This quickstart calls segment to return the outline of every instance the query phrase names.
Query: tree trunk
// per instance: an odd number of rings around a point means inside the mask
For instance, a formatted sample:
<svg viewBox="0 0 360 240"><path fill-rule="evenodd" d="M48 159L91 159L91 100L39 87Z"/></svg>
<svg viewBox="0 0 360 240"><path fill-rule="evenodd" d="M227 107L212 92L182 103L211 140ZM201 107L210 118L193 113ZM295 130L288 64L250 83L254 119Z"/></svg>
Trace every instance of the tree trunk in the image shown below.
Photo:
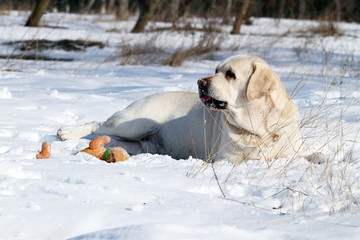
<svg viewBox="0 0 360 240"><path fill-rule="evenodd" d="M293 12L292 7L290 3L292 2L290 1L291 2L284 0L280 0L280 6L278 8L278 13L277 11L276 16L271 16L269 17L274 17L278 19L283 18L287 18L291 17L289 15L290 12Z"/></svg>
<svg viewBox="0 0 360 240"><path fill-rule="evenodd" d="M51 1L52 0L42 0L38 1L34 9L28 19L25 25L26 26L38 26L40 19L46 10L49 5Z"/></svg>
<svg viewBox="0 0 360 240"><path fill-rule="evenodd" d="M80 1L78 0L69 0L70 13L78 13L80 9Z"/></svg>
<svg viewBox="0 0 360 240"><path fill-rule="evenodd" d="M86 13L90 13L92 7L95 3L96 0L90 0L85 7L81 12Z"/></svg>
<svg viewBox="0 0 360 240"><path fill-rule="evenodd" d="M232 4L232 0L227 0L226 3L225 10L223 18L223 24L229 24L230 22L231 12Z"/></svg>
<svg viewBox="0 0 360 240"><path fill-rule="evenodd" d="M299 0L299 10L298 19L303 19L305 18L306 8L306 0Z"/></svg>
<svg viewBox="0 0 360 240"><path fill-rule="evenodd" d="M128 14L129 16L128 10L128 6L129 0L118 0L118 5L119 5L118 9L116 13L116 16L118 20L124 20L128 19Z"/></svg>
<svg viewBox="0 0 360 240"><path fill-rule="evenodd" d="M178 20L177 19L179 10L180 0L171 0L168 7L168 10L166 10L165 21L168 21L173 23Z"/></svg>
<svg viewBox="0 0 360 240"><path fill-rule="evenodd" d="M205 16L206 18L210 18L213 17L216 10L216 0L208 0L208 3L211 5L206 9Z"/></svg>
<svg viewBox="0 0 360 240"><path fill-rule="evenodd" d="M246 13L249 6L250 0L243 0L243 2L238 12L237 13L236 17L231 34L240 34L240 30L242 23L243 18Z"/></svg>
<svg viewBox="0 0 360 240"><path fill-rule="evenodd" d="M178 19L182 17L186 16L187 11L189 6L191 2L191 0L180 0L179 3L178 10L177 19Z"/></svg>
<svg viewBox="0 0 360 240"><path fill-rule="evenodd" d="M108 4L106 8L106 13L114 13L114 8L115 0L109 0L108 3Z"/></svg>
<svg viewBox="0 0 360 240"><path fill-rule="evenodd" d="M155 9L159 2L159 0L138 0L140 13L136 24L132 30L131 32L134 33L143 32L147 24L151 19L154 13Z"/></svg>
<svg viewBox="0 0 360 240"><path fill-rule="evenodd" d="M341 12L342 14L341 10L342 12L341 8L342 10L341 2L340 0L336 0L334 1L335 3L335 16L336 20L335 18L336 21L340 21L342 17L341 14L342 16Z"/></svg>

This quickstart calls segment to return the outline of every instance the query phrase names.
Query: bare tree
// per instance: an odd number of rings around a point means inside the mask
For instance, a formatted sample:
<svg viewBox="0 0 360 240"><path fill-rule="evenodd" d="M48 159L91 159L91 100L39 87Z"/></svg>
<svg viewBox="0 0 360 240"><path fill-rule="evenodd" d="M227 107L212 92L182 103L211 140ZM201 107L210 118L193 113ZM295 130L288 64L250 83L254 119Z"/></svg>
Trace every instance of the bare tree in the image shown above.
<svg viewBox="0 0 360 240"><path fill-rule="evenodd" d="M223 24L228 24L230 21L231 12L232 4L232 0L226 0L225 13L224 11L223 20Z"/></svg>
<svg viewBox="0 0 360 240"><path fill-rule="evenodd" d="M191 2L191 0L180 0L179 3L178 10L177 19L182 17L186 16L187 11L189 6Z"/></svg>
<svg viewBox="0 0 360 240"><path fill-rule="evenodd" d="M80 11L81 7L81 1L79 0L68 0L69 5L70 9L70 12L73 13L78 13Z"/></svg>
<svg viewBox="0 0 360 240"><path fill-rule="evenodd" d="M299 12L298 17L299 19L303 19L305 18L306 8L306 0L299 0Z"/></svg>
<svg viewBox="0 0 360 240"><path fill-rule="evenodd" d="M136 24L132 30L133 33L143 32L147 24L153 16L155 9L157 6L159 2L159 0L138 0L140 13Z"/></svg>
<svg viewBox="0 0 360 240"><path fill-rule="evenodd" d="M178 19L178 14L179 10L180 0L169 0L166 9L161 10L164 12L164 16L163 20L175 23Z"/></svg>
<svg viewBox="0 0 360 240"><path fill-rule="evenodd" d="M106 8L106 12L109 13L114 13L114 10L115 0L109 0Z"/></svg>
<svg viewBox="0 0 360 240"><path fill-rule="evenodd" d="M118 9L116 13L116 15L117 19L121 20L125 20L127 19L129 14L128 9L129 0L118 0Z"/></svg>
<svg viewBox="0 0 360 240"><path fill-rule="evenodd" d="M335 9L336 21L340 21L341 19L341 13L342 5L340 0L336 0L334 1L335 5Z"/></svg>
<svg viewBox="0 0 360 240"><path fill-rule="evenodd" d="M247 11L249 6L250 0L243 0L241 6L240 5L238 0L238 6L240 6L238 9L240 9L237 12L236 17L231 34L240 34L240 30L242 23L243 18L245 15Z"/></svg>
<svg viewBox="0 0 360 240"><path fill-rule="evenodd" d="M96 0L89 0L89 1L86 5L82 11L84 13L89 13L92 7L95 3Z"/></svg>
<svg viewBox="0 0 360 240"><path fill-rule="evenodd" d="M52 0L42 0L38 1L34 9L28 19L25 25L26 26L38 26L40 19L46 10L49 5L51 1Z"/></svg>

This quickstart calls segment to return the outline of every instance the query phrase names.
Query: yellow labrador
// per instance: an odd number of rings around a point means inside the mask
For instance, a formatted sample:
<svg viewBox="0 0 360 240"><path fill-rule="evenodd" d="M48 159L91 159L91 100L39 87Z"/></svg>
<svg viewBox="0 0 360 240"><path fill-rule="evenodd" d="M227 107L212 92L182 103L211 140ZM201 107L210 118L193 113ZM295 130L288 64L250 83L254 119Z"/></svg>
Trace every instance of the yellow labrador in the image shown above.
<svg viewBox="0 0 360 240"><path fill-rule="evenodd" d="M289 97L277 74L271 70L268 64L260 58L252 56L235 56L227 59L217 66L215 75L198 80L198 87L199 93L183 92L165 92L152 95L136 101L123 110L116 113L104 122L92 122L79 126L63 127L58 130L58 136L63 140L80 138L92 134L103 134L117 136L122 140L116 143L121 145L132 154L148 152L169 155L177 159L185 159L191 156L210 161L225 159L234 162L239 162L249 159L268 159L284 157L297 152L300 148L301 143L298 126L299 113L297 108Z"/></svg>

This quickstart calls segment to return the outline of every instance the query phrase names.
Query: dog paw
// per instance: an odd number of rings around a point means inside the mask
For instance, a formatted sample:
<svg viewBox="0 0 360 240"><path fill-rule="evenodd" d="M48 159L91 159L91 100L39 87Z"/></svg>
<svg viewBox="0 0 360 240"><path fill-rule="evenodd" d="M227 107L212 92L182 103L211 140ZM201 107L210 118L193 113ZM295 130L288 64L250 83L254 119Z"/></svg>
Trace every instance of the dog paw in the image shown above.
<svg viewBox="0 0 360 240"><path fill-rule="evenodd" d="M314 164L321 164L325 163L329 160L329 156L323 153L319 152L315 152L315 153L309 155L305 157L308 161Z"/></svg>
<svg viewBox="0 0 360 240"><path fill-rule="evenodd" d="M63 127L59 129L58 128L57 134L58 138L62 140L63 141L68 140L79 139L79 138L76 133L75 127Z"/></svg>

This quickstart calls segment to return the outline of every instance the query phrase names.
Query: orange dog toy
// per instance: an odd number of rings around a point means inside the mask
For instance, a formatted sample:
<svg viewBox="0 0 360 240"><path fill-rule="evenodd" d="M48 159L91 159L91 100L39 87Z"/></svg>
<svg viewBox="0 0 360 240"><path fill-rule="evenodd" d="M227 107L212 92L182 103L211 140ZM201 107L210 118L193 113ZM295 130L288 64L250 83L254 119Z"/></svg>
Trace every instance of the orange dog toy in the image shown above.
<svg viewBox="0 0 360 240"><path fill-rule="evenodd" d="M89 147L81 151L96 157L109 163L124 161L128 159L129 155L126 150L120 147L110 148L106 148L102 146L110 142L111 138L108 136L99 136L90 142ZM42 147L42 149L36 156L37 159L45 159L50 158L51 150L51 144L48 142L43 142Z"/></svg>
<svg viewBox="0 0 360 240"><path fill-rule="evenodd" d="M111 148L107 148L103 147L103 145L110 142L111 138L108 136L99 136L90 142L89 147L81 151L89 154L107 162L110 163L127 160L129 158L129 154L126 151L126 150L120 147Z"/></svg>
<svg viewBox="0 0 360 240"><path fill-rule="evenodd" d="M42 147L42 149L36 156L37 159L48 159L50 157L51 149L51 144L48 142L43 142Z"/></svg>

